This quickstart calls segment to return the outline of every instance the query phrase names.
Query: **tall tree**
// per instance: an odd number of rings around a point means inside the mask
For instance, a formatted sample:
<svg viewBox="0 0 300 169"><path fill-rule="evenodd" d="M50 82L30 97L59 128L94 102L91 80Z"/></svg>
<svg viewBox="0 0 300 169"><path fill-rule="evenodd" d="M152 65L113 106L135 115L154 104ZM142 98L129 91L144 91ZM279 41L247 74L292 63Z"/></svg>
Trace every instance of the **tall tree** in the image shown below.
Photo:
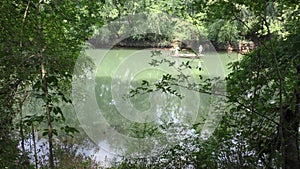
<svg viewBox="0 0 300 169"><path fill-rule="evenodd" d="M249 32L255 32L251 36L258 46L256 51L244 57L240 63L233 64L233 72L229 77L229 86L230 102L235 103L235 108L233 108L231 113L243 112L239 117L248 117L239 122L246 127L239 131L251 146L259 158L269 167L275 166L274 159L281 168L300 168L299 149L298 143L299 137L299 118L298 95L299 87L298 83L299 75L298 67L300 62L297 56L299 51L295 46L299 40L299 35L292 30L299 30L299 25L293 25L291 31L287 26L299 20L299 13L295 9L300 7L293 1L275 1L243 2L235 1L223 2L233 11L239 11L239 6L245 6L258 20ZM233 14L235 19L247 25L247 21L244 21L235 14ZM282 29L290 33L290 37L282 34ZM287 14L282 14L288 9L293 9ZM283 19L287 22L278 24L278 21ZM278 158L278 152L280 152L281 158ZM244 129L249 127L249 131Z"/></svg>
<svg viewBox="0 0 300 169"><path fill-rule="evenodd" d="M40 108L45 112L41 114L47 122L48 127L45 131L49 139L49 144L50 156L49 160L50 168L54 168L54 159L52 151L53 146L52 141L53 134L57 133L55 126L52 126L53 120L63 119L63 113L59 107L61 102L71 102L67 97L70 88L65 86L70 86L72 70L84 42L94 32L94 27L103 23L98 11L102 7L103 2L91 2L87 0L75 1L77 2L52 0L52 1L37 0L15 1L4 0L0 2L1 16L1 26L0 59L1 65L0 70L1 74L0 77L1 119L0 117L1 127L0 138L7 138L7 141L1 143L1 168L17 165L15 158L9 157L5 147L11 142L7 136L15 137L12 131L13 121L11 120L15 117L17 103L15 97L22 97L25 90L27 91L28 98L35 98L44 102ZM9 149L16 149L16 143L13 147L9 147ZM71 128L63 128L69 131ZM39 115L37 111L36 114L31 116ZM23 108L19 107L20 111Z"/></svg>

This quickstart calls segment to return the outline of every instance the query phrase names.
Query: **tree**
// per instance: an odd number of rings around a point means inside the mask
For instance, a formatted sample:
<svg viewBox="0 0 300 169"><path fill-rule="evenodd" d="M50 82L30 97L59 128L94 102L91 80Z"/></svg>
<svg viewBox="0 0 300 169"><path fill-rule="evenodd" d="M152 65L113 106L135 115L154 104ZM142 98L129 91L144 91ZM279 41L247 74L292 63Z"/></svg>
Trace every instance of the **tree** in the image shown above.
<svg viewBox="0 0 300 169"><path fill-rule="evenodd" d="M241 1L237 0L233 1L227 1L201 1L197 7L195 13L205 11L209 23L213 23L214 19L218 18L220 23L232 23L236 24L235 30L240 29L240 31L235 32L233 36L241 36L255 42L256 46L256 50L249 54L243 56L242 60L231 64L232 73L227 77L228 93L227 97L230 110L225 114L220 124L212 136L203 145L201 151L195 153L197 157L196 161L197 167L205 167L215 163L215 168L299 168L299 110L299 50L297 46L299 45L299 26L295 24L299 22L299 4L295 1ZM179 79L164 79L163 83L169 90L164 92L176 93L171 86L178 84ZM231 33L227 33L229 29L224 29L223 40L234 38ZM137 160L129 161L129 165L138 166L146 163L145 162ZM209 153L211 161L206 159ZM143 85L140 89L146 91L150 88L143 89ZM138 90L134 90L134 94L138 94ZM198 92L206 92L204 89ZM158 87L155 90L163 89ZM220 24L221 27L225 26Z"/></svg>
<svg viewBox="0 0 300 169"><path fill-rule="evenodd" d="M293 25L291 30L291 25L295 20L299 20L299 13L293 10L287 14L282 13L288 9L293 9L294 5L298 6L293 1L283 2L279 1L273 2L268 1L262 2L245 2L233 1L222 3L227 6L228 12L233 11L238 12L233 14L233 18L247 25L247 22L238 16L239 6L243 6L253 14L257 21L251 29L248 25L249 32L255 32L251 36L258 46L256 51L244 57L243 60L232 65L233 71L228 78L228 82L229 102L235 104L231 110L232 118L243 117L232 123L243 127L237 130L236 134L242 135L240 139L246 141L246 145L250 145L249 151L253 151L257 156L256 165L259 165L258 161L262 161L264 166L270 167L299 168L299 148L298 144L299 115L298 105L299 77L299 63L298 51L295 47L299 40L298 33L299 29L298 25ZM284 19L286 22L278 25L278 20ZM289 32L291 36L287 36L282 30ZM245 153L241 158L246 158Z"/></svg>
<svg viewBox="0 0 300 169"><path fill-rule="evenodd" d="M76 59L82 47L83 42L94 32L93 27L102 24L98 9L102 6L101 2L94 3L84 0L76 2L60 1L29 0L20 2L10 1L1 1L0 5L1 11L1 65L0 69L1 73L0 81L1 113L1 133L0 138L6 138L4 142L1 142L1 148L11 144L15 135L13 132L13 119L15 118L17 109L22 112L22 103L19 108L17 98L23 102L30 98L36 98L41 103L40 107L43 112L40 117L44 120L37 120L40 122L46 120L48 126L43 133L48 135L50 152L49 159L50 168L54 168L53 142L52 141L53 137L57 132L57 128L53 125L53 121L59 121L63 123L64 117L59 104L61 102L70 103L68 97L70 86L71 76ZM14 159L18 157L15 153L12 158L7 152L16 152L17 145L13 144L10 148L14 151L1 151L1 167L21 165ZM67 132L74 132L76 129L69 127L62 127ZM39 113L35 111L32 117L36 116ZM20 126L24 126L21 120ZM20 128L21 134L24 129ZM22 120L23 115L19 118ZM31 119L36 120L36 118Z"/></svg>

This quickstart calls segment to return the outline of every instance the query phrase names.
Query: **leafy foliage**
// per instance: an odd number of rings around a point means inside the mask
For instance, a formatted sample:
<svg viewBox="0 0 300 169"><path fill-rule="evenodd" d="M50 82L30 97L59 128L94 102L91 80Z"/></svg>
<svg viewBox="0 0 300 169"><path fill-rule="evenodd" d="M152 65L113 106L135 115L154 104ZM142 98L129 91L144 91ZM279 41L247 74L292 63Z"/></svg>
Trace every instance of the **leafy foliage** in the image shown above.
<svg viewBox="0 0 300 169"><path fill-rule="evenodd" d="M215 44L221 48L229 44L236 46L240 40L253 40L257 48L252 52L243 56L242 60L229 65L232 71L226 79L227 85L227 99L226 112L217 128L210 138L202 138L199 125L183 126L187 131L193 131L195 135L187 135L181 142L154 156L127 159L117 164L115 168L186 168L190 167L199 168L280 168L299 167L299 133L300 95L299 24L299 2L294 0L261 1L257 0L223 0L219 1L207 0L184 0L163 1L153 0L133 1L111 0L94 2L87 0L74 1L46 0L25 0L21 1L1 0L0 5L1 17L0 42L0 168L30 167L28 152L18 146L24 147L24 140L34 135L36 131L40 131L40 135L48 135L50 143L54 135L61 139L72 136L81 130L78 126L71 126L77 123L76 119L68 119L72 114L70 94L73 67L84 43L93 33L97 34L96 38L90 40L91 46L101 47L113 44L121 39L118 45L131 46L131 42L139 42L138 44L163 47L170 46L173 39L185 39L200 40L203 36L194 36L199 31ZM202 76L195 82L190 82L188 76L182 72L187 69L193 69L193 65L188 61L178 65L178 75L165 74L155 83L145 80L141 81L141 85L130 92L128 97L155 92L168 93L182 99L186 97L176 90L181 87L209 95L218 93L208 92L224 82L217 78L210 79ZM179 126L169 123L159 126L145 126L133 123L126 134L137 137L148 137L155 133L159 135L171 129L177 131ZM73 160L71 165L58 163L56 167L69 167L79 164L81 160L86 161L81 167L96 167L91 159L76 156L75 150L59 147L56 151L60 162ZM123 16L141 13L166 13L170 16L153 15L145 20L124 20ZM156 31L144 34L147 30L122 40L131 31L139 31L129 24L138 25ZM164 59L152 59L151 66L164 65L173 66L177 63ZM96 32L97 27L118 19L117 24L106 27L103 32ZM212 101L216 106L215 112L221 111L224 102L217 99ZM153 51L152 56L163 55L158 51ZM196 24L197 31L187 25ZM53 168L50 163L42 166Z"/></svg>

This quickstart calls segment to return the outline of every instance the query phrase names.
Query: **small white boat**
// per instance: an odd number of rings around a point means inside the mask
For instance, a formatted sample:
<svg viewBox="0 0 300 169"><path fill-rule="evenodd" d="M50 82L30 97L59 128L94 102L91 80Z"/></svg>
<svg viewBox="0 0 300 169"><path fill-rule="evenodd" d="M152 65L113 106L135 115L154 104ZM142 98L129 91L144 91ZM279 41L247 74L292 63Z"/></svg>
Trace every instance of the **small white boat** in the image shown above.
<svg viewBox="0 0 300 169"><path fill-rule="evenodd" d="M198 55L194 53L180 53L178 54L173 54L170 56L174 57L178 57L189 58L193 58L203 56L203 54Z"/></svg>

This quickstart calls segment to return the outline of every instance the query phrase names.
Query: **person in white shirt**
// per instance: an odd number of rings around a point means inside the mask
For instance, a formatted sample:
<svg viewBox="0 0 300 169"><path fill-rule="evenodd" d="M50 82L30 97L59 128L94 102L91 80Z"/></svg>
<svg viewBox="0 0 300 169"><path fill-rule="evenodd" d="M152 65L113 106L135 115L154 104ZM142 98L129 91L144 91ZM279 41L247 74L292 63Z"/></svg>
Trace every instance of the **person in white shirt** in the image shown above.
<svg viewBox="0 0 300 169"><path fill-rule="evenodd" d="M175 49L175 55L178 55L180 50L181 49L177 46Z"/></svg>
<svg viewBox="0 0 300 169"><path fill-rule="evenodd" d="M202 56L203 47L200 43L199 48L198 52L200 56L201 54Z"/></svg>

